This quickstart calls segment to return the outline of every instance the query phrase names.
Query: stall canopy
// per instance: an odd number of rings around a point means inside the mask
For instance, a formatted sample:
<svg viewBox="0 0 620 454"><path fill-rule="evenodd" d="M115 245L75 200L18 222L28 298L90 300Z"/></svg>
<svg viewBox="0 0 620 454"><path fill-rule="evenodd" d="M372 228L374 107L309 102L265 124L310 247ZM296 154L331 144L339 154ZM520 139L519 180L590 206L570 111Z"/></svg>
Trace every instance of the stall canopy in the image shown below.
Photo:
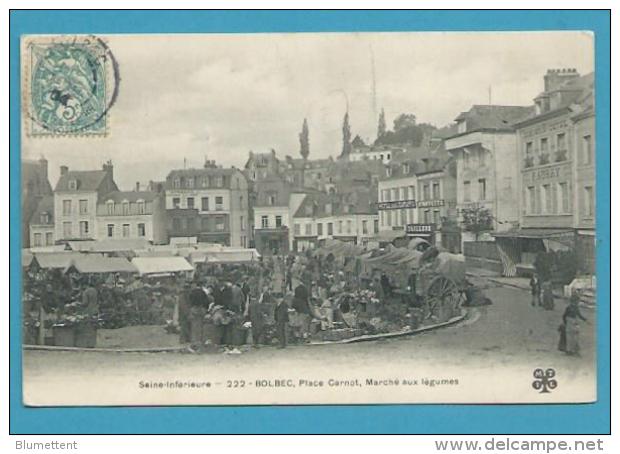
<svg viewBox="0 0 620 454"><path fill-rule="evenodd" d="M72 260L80 256L80 253L73 252L67 251L69 252L43 253L37 253L33 254L33 258L31 261L30 266L37 266L42 269L59 269L64 270L71 264Z"/></svg>
<svg viewBox="0 0 620 454"><path fill-rule="evenodd" d="M257 261L260 257L260 255L255 249L231 248L225 248L219 251L215 250L211 251L199 251L205 254L207 263L244 263ZM199 260L202 254L196 253L196 259Z"/></svg>
<svg viewBox="0 0 620 454"><path fill-rule="evenodd" d="M31 263L34 257L34 255L27 249L22 249L22 266L23 268L27 268Z"/></svg>
<svg viewBox="0 0 620 454"><path fill-rule="evenodd" d="M134 257L131 263L137 268L140 275L163 275L181 272L192 272L194 269L190 263L185 258L177 256L172 256L168 257Z"/></svg>
<svg viewBox="0 0 620 454"><path fill-rule="evenodd" d="M140 249L145 249L150 243L144 238L125 238L123 239L106 239L99 241L69 241L68 244L72 251L87 252L98 252L102 253L123 252L131 252Z"/></svg>
<svg viewBox="0 0 620 454"><path fill-rule="evenodd" d="M66 272L76 271L82 274L122 273L136 273L138 270L131 262L124 258L120 257L108 257L90 254L84 254L72 258L70 263L67 267L65 271Z"/></svg>
<svg viewBox="0 0 620 454"><path fill-rule="evenodd" d="M387 230L385 231L381 231L371 239L374 241L379 242L391 242L397 239L406 237L406 232L403 230Z"/></svg>

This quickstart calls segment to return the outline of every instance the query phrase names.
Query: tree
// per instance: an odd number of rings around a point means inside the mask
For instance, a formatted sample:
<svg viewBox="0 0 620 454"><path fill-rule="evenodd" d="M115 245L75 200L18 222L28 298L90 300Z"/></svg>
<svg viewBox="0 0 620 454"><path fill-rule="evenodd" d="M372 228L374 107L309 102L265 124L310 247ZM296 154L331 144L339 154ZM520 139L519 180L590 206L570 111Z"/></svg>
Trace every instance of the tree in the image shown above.
<svg viewBox="0 0 620 454"><path fill-rule="evenodd" d="M385 113L383 107L379 116L377 134L377 140L384 136L386 132L386 126Z"/></svg>
<svg viewBox="0 0 620 454"><path fill-rule="evenodd" d="M346 156L350 154L351 148L351 130L349 122L349 115L347 111L344 116L342 129L343 137L343 143L341 156Z"/></svg>
<svg viewBox="0 0 620 454"><path fill-rule="evenodd" d="M384 132L376 138L375 145L406 145L421 146L425 135L429 135L436 130L435 126L425 123L417 123L417 119L416 115L409 113L402 113L393 121L393 130Z"/></svg>
<svg viewBox="0 0 620 454"><path fill-rule="evenodd" d="M305 117L304 119L301 132L299 135L300 147L300 153L303 159L307 160L310 151L309 140L309 130L307 120Z"/></svg>
<svg viewBox="0 0 620 454"><path fill-rule="evenodd" d="M412 114L401 114L393 121L393 129L396 134L400 131L408 129L416 126L416 115Z"/></svg>
<svg viewBox="0 0 620 454"><path fill-rule="evenodd" d="M462 210L462 223L465 230L474 233L476 242L477 241L480 233L491 230L492 228L492 215L490 210L481 205L474 205L470 207Z"/></svg>

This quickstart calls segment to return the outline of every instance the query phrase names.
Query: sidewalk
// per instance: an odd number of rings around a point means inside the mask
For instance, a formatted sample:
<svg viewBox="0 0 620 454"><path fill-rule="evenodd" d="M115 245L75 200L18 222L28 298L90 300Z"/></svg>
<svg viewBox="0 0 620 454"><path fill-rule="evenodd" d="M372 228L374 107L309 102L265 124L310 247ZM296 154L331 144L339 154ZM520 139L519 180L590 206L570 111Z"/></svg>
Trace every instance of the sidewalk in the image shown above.
<svg viewBox="0 0 620 454"><path fill-rule="evenodd" d="M467 277L471 277L485 279L496 284L504 286L511 287L528 292L528 294L531 290L529 283L529 279L524 277L504 277L488 270L476 268L469 268L466 272ZM558 290L554 288L554 296L557 298L564 298L564 295Z"/></svg>

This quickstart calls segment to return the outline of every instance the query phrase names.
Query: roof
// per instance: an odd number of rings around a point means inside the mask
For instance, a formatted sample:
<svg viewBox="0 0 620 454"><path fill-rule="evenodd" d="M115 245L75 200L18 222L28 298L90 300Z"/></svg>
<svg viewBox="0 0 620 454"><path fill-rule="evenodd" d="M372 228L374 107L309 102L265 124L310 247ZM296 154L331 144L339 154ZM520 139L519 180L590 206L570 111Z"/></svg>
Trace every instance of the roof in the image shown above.
<svg viewBox="0 0 620 454"><path fill-rule="evenodd" d="M120 239L106 239L98 241L68 241L69 246L73 251L88 252L109 252L132 251L139 249L145 249L150 243L144 238L122 238Z"/></svg>
<svg viewBox="0 0 620 454"><path fill-rule="evenodd" d="M151 274L163 274L181 272L193 271L194 269L190 263L185 258L176 256L171 256L169 257L134 257L131 263L137 268L140 275Z"/></svg>
<svg viewBox="0 0 620 454"><path fill-rule="evenodd" d="M22 267L24 268L28 267L31 263L34 257L33 253L29 251L31 250L26 249L22 249Z"/></svg>
<svg viewBox="0 0 620 454"><path fill-rule="evenodd" d="M197 179L215 176L230 177L237 174L246 181L245 176L241 171L235 168L209 167L204 168L177 169L170 171L166 179L165 187L168 189L190 189L181 183L181 188L174 188L171 183L177 178L183 179L188 178L193 178ZM223 185L220 187L214 186L211 182L209 188L223 189L230 188L232 178L224 178ZM202 188L197 181L194 186L196 188Z"/></svg>
<svg viewBox="0 0 620 454"><path fill-rule="evenodd" d="M301 218L318 217L325 214L325 205L329 200L328 194L321 192L314 192L312 193L308 193L299 206L292 218Z"/></svg>
<svg viewBox="0 0 620 454"><path fill-rule="evenodd" d="M79 272L84 274L99 273L133 273L137 272L136 267L129 261L125 258L119 257L107 257L96 254L80 254L80 255L73 257L69 265L67 266L66 271L74 269Z"/></svg>
<svg viewBox="0 0 620 454"><path fill-rule="evenodd" d="M291 185L278 176L271 176L263 180L257 181L255 185L256 199L255 207L276 206L288 206L290 194L292 191ZM268 197L275 193L276 195L276 201L275 205L269 204Z"/></svg>
<svg viewBox="0 0 620 454"><path fill-rule="evenodd" d="M54 199L53 195L48 195L41 198L37 206L30 219L30 224L38 225L54 225ZM48 214L46 223L42 224L41 219L43 213Z"/></svg>
<svg viewBox="0 0 620 454"><path fill-rule="evenodd" d="M68 251L64 252L44 253L34 253L34 257L30 264L37 264L40 268L47 269L65 269L71 264L72 260L80 255L80 253Z"/></svg>
<svg viewBox="0 0 620 454"><path fill-rule="evenodd" d="M47 165L45 160L38 160L36 161L23 159L21 167L21 174L22 188L26 189L29 185L33 185L32 190L38 194L52 194L52 189L48 180L43 166Z"/></svg>
<svg viewBox="0 0 620 454"><path fill-rule="evenodd" d="M116 203L120 203L124 201L132 202L136 202L142 200L146 202L153 201L158 195L158 193L151 191L113 191L105 194L102 200L102 204L110 200L114 201Z"/></svg>
<svg viewBox="0 0 620 454"><path fill-rule="evenodd" d="M91 170L87 171L67 171L65 174L61 175L55 188L55 192L64 191L76 191L69 188L69 182L73 180L77 180L77 191L97 191L107 176L107 171L103 170Z"/></svg>
<svg viewBox="0 0 620 454"><path fill-rule="evenodd" d="M491 105L473 105L468 112L463 112L454 120L458 122L466 121L466 131L452 136L453 137L481 130L502 131L510 131L514 130L513 124L531 115L534 111L534 106L513 106Z"/></svg>

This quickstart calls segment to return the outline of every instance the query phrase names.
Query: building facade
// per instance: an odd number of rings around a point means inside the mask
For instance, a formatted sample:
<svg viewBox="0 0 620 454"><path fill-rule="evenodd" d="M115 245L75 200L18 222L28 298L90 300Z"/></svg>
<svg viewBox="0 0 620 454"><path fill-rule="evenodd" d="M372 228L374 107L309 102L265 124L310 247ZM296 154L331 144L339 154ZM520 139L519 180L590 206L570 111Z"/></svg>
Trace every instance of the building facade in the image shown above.
<svg viewBox="0 0 620 454"><path fill-rule="evenodd" d="M147 191L141 191L137 183L135 191L113 191L103 196L97 206L97 228L96 237L100 239L107 238L143 238L154 244L166 244L168 240L166 226L165 196L163 192Z"/></svg>
<svg viewBox="0 0 620 454"><path fill-rule="evenodd" d="M165 202L168 226L168 237L196 237L199 242L209 242L238 247L248 247L251 233L249 220L249 199L248 182L244 174L239 169L217 167L213 161L207 161L204 168L180 169L171 171L166 178L165 187Z"/></svg>
<svg viewBox="0 0 620 454"><path fill-rule="evenodd" d="M97 239L97 206L106 194L119 190L113 178L113 167L111 162L106 162L101 170L91 171L70 171L67 166L62 166L59 180L54 190L54 229L56 241L80 240Z"/></svg>
<svg viewBox="0 0 620 454"><path fill-rule="evenodd" d="M554 69L548 71L544 78L544 91L535 98L535 114L515 124L518 136L517 149L519 158L520 212L520 227L498 237L506 275L531 271L538 252L552 250L571 250L576 252L580 273L593 274L595 270L595 161L594 74L581 76L573 69Z"/></svg>
<svg viewBox="0 0 620 454"><path fill-rule="evenodd" d="M49 195L40 199L35 211L30 218L29 231L29 247L41 247L54 245L56 240L55 232L54 213L54 195Z"/></svg>
<svg viewBox="0 0 620 454"><path fill-rule="evenodd" d="M48 162L44 157L36 161L28 160L22 160L22 168L21 181L22 186L21 203L22 247L27 248L31 246L32 235L30 231L31 219L37 210L40 203L43 199L52 195L52 188L48 179ZM41 220L35 219L35 224Z"/></svg>
<svg viewBox="0 0 620 454"><path fill-rule="evenodd" d="M513 123L531 114L533 108L520 106L475 105L468 112L464 112L456 118L457 133L445 140L445 148L456 160L457 209L459 213L468 208L482 207L488 209L492 215L491 231L504 231L512 228L519 222L519 201L518 186L519 170L516 150L517 138ZM478 235L463 230L463 241L471 241L477 239ZM493 240L490 235L486 235L485 239Z"/></svg>

